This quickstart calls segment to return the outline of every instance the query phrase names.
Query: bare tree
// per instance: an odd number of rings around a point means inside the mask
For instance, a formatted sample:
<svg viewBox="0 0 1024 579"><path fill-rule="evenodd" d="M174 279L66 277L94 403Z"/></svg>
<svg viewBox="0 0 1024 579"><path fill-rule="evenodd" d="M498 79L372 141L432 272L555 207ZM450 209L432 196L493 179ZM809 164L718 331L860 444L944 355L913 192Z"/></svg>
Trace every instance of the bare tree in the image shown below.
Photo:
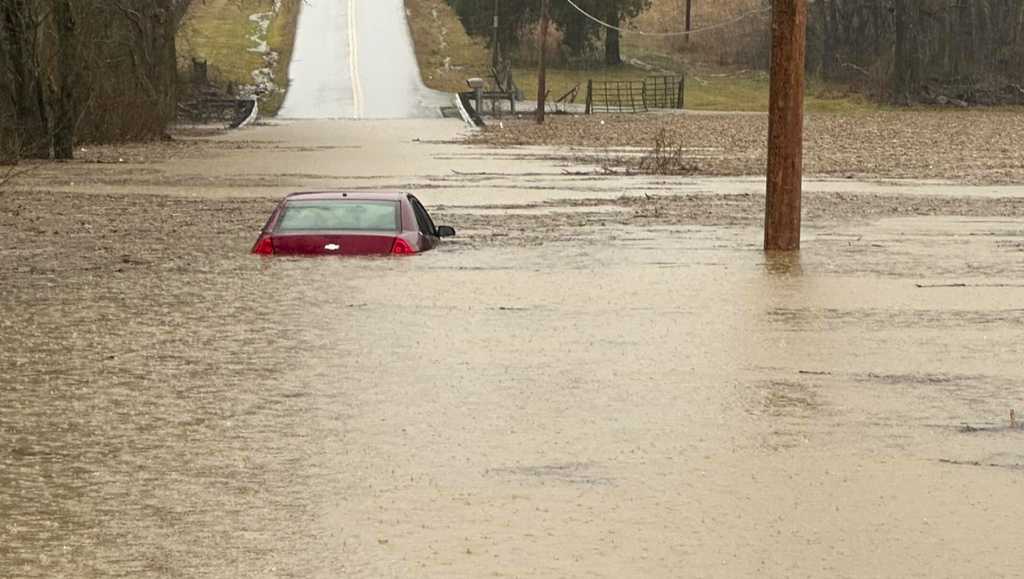
<svg viewBox="0 0 1024 579"><path fill-rule="evenodd" d="M175 34L189 0L3 0L0 5L0 129L8 135L0 141L0 156L9 157L13 151L33 157L71 158L76 142L102 142L159 137L173 119L176 102L176 63Z"/></svg>
<svg viewBox="0 0 1024 579"><path fill-rule="evenodd" d="M875 82L874 90L882 97L901 103L931 98L939 94L984 103L1024 97L1012 87L1021 85L1024 75L1024 0L817 0L812 5L808 64L828 78L852 80L868 77Z"/></svg>

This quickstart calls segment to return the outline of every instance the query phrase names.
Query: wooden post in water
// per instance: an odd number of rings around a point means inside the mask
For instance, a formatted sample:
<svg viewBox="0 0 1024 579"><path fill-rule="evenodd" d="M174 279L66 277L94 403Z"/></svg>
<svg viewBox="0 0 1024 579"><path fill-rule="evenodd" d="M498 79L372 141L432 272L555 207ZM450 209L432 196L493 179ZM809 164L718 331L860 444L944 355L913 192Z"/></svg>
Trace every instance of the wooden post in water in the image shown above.
<svg viewBox="0 0 1024 579"><path fill-rule="evenodd" d="M546 57L547 37L549 25L549 20L550 0L542 0L541 15L540 41L539 45L540 51L538 69L538 92L536 118L538 124L543 124L545 120L546 94Z"/></svg>
<svg viewBox="0 0 1024 579"><path fill-rule="evenodd" d="M794 251L800 249L802 174L803 112L805 67L807 0L773 0L772 17L772 40L766 206L764 247L765 251Z"/></svg>

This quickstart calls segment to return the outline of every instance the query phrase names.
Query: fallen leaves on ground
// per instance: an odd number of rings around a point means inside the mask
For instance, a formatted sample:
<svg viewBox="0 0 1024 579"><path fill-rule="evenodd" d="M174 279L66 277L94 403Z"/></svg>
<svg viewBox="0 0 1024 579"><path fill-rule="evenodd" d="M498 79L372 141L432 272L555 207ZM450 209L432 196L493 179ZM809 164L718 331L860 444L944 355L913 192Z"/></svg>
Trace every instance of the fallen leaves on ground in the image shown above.
<svg viewBox="0 0 1024 579"><path fill-rule="evenodd" d="M906 179L937 179L986 184L1010 183L1024 181L1024 147L1019 146L1019 135L1024 134L1024 113L1011 111L881 111L855 114L809 114L805 121L804 169L807 174L859 178ZM629 115L549 116L545 125L537 125L531 117L504 121L501 126L490 126L473 138L476 143L495 146L589 147L597 150L628 147L653 148L657 134L664 131L670 145L684 148L699 169L699 174L729 176L764 174L766 163L768 115L753 113L686 113Z"/></svg>

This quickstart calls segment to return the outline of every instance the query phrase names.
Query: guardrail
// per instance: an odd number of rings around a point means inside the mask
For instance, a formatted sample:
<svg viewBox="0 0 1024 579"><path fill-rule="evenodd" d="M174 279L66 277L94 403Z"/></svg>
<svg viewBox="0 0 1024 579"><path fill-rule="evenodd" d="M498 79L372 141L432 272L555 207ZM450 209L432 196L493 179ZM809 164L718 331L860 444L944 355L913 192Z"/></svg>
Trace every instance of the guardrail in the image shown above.
<svg viewBox="0 0 1024 579"><path fill-rule="evenodd" d="M199 123L223 122L230 128L238 128L243 127L253 122L259 114L257 98L241 98L202 97L178 103L178 114L189 121Z"/></svg>

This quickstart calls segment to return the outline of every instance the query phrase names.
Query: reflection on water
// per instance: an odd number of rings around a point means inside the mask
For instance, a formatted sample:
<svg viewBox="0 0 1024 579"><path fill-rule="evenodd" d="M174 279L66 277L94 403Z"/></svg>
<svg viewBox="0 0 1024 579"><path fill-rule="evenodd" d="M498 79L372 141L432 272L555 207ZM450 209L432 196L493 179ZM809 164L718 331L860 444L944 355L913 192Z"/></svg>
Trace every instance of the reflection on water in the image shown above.
<svg viewBox="0 0 1024 579"><path fill-rule="evenodd" d="M799 251L792 252L770 251L764 254L765 261L764 266L767 273L775 275L785 275L798 276L802 274L801 255Z"/></svg>
<svg viewBox="0 0 1024 579"><path fill-rule="evenodd" d="M827 559L803 533L820 519L841 530L844 513L859 508L864 526L876 524L891 507L877 501L879 481L891 476L917 484L887 490L896 497L924 496L923 510L957 501L973 487L930 480L952 466L937 459L967 462L1013 455L1021 440L1006 432L983 437L934 428L1003 417L1021 380L1020 289L922 291L904 280L829 273L836 249L824 242L800 256L765 256L746 241L747 231L689 230L685 232L616 229L614 244L555 243L528 248L454 246L410 260L272 260L206 254L168 269L157 261L118 274L68 268L67 276L14 273L2 282L3 336L0 351L0 576L454 576L526 569L537 575L632 569L655 575L677 570L689 553L717 553L727 544L755 553L765 544L794 561ZM955 510L930 514L932 535L921 534L913 517L888 519L912 552L990 523ZM991 468L956 472L985 489L971 499L1019 518L1019 473ZM707 574L756 571L761 555L727 564L695 561ZM866 533L854 560L885 542ZM845 472L846 483L823 484L828 472ZM989 549L1010 548L997 534ZM893 466L878 470L878 452ZM824 545L840 544L823 530ZM920 314L931 323L905 323Z"/></svg>

